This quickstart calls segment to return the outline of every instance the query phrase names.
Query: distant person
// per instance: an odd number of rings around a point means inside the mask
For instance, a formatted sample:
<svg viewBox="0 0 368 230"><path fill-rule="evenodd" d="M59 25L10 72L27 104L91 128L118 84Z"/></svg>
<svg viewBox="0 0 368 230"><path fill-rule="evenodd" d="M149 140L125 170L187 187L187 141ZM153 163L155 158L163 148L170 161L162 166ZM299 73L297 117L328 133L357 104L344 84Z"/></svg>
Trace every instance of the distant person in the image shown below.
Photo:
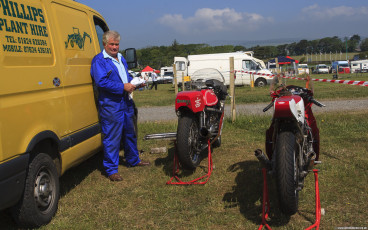
<svg viewBox="0 0 368 230"><path fill-rule="evenodd" d="M157 90L157 74L154 72L153 71L151 75L152 81L152 85L150 89L152 90L152 89L155 85L155 90Z"/></svg>
<svg viewBox="0 0 368 230"><path fill-rule="evenodd" d="M122 181L123 179L118 172L120 144L122 140L125 158L128 166L146 166L150 164L149 162L144 162L140 160L137 145L137 138L134 126L134 103L130 95L135 90L136 86L130 83L132 78L128 71L127 63L123 56L119 53L120 36L118 32L114 31L109 31L104 33L102 38L103 42L104 50L93 58L91 66L91 74L96 84L99 93L98 100L98 108L103 137L102 141L104 154L103 159L103 166L108 178L112 181Z"/></svg>
<svg viewBox="0 0 368 230"><path fill-rule="evenodd" d="M146 83L145 88L146 89L148 89L149 88L148 83L149 76L148 78L147 73L142 73L143 75L143 77Z"/></svg>

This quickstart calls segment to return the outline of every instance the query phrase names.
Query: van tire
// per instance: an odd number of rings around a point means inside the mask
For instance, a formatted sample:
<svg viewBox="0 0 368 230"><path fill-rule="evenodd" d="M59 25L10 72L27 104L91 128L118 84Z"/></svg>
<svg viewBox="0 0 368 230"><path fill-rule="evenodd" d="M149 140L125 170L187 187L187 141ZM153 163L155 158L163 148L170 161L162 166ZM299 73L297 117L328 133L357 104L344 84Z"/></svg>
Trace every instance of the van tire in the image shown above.
<svg viewBox="0 0 368 230"><path fill-rule="evenodd" d="M11 208L12 215L14 219L20 227L31 228L39 227L50 222L57 210L59 197L59 179L56 167L50 156L44 153L38 153L33 159L29 165L23 196L16 206Z"/></svg>
<svg viewBox="0 0 368 230"><path fill-rule="evenodd" d="M255 82L255 86L258 87L263 87L267 85L267 83L266 79L262 78L257 78L257 80Z"/></svg>

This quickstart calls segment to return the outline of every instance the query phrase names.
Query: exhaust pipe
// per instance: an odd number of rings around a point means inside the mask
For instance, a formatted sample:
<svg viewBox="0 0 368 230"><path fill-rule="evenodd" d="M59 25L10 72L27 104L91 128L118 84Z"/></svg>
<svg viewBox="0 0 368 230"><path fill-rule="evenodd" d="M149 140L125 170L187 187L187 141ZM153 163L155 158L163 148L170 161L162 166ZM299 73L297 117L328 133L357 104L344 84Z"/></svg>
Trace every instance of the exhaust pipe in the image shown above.
<svg viewBox="0 0 368 230"><path fill-rule="evenodd" d="M206 127L202 127L201 129L200 127L200 135L205 138L208 139L211 137L211 133L210 132Z"/></svg>
<svg viewBox="0 0 368 230"><path fill-rule="evenodd" d="M149 134L145 135L144 140L161 139L170 139L175 140L177 136L177 133L176 132L172 132L170 133L165 133Z"/></svg>
<svg viewBox="0 0 368 230"><path fill-rule="evenodd" d="M257 158L266 169L270 170L272 169L271 165L272 166L271 162L265 155L262 151L261 149L257 149L256 151L255 149L255 155Z"/></svg>

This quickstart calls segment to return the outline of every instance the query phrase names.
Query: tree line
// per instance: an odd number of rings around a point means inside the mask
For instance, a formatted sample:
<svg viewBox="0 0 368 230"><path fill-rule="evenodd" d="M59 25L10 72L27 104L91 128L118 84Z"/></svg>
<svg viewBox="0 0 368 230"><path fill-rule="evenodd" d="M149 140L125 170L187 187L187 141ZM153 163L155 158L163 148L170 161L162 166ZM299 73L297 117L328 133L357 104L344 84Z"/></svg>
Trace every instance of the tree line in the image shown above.
<svg viewBox="0 0 368 230"><path fill-rule="evenodd" d="M254 56L260 59L267 60L279 56L312 54L343 52L355 52L360 50L363 58L367 56L368 52L368 38L363 39L357 34L350 37L346 37L342 39L336 36L313 40L308 40L304 39L293 43L274 46L256 46L248 48L239 45L235 46L234 45L212 46L205 44L179 44L175 39L171 46L155 46L138 49L137 52L138 63L141 69L148 65L155 69L159 69L164 66L172 66L173 62L175 56L181 56L185 57L189 55L200 54L223 53L241 51L254 51Z"/></svg>

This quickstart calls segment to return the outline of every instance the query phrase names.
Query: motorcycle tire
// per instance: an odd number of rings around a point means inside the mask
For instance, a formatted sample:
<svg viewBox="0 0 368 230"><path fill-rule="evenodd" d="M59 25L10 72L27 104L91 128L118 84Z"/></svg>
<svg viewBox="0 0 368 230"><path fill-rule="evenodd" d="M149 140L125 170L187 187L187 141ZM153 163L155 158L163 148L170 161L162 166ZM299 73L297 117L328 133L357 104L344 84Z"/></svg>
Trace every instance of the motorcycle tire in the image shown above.
<svg viewBox="0 0 368 230"><path fill-rule="evenodd" d="M199 125L197 120L196 120L194 115L190 114L187 114L180 117L178 121L177 136L177 152L180 164L184 168L193 170L198 166L201 160L200 157L200 151L198 151L199 147Z"/></svg>
<svg viewBox="0 0 368 230"><path fill-rule="evenodd" d="M280 133L277 138L275 151L276 157L276 174L277 188L279 199L280 208L283 213L288 215L292 215L296 213L298 209L298 198L299 198L297 189L298 185L299 172L297 159L298 149L298 145L294 133L287 131Z"/></svg>

